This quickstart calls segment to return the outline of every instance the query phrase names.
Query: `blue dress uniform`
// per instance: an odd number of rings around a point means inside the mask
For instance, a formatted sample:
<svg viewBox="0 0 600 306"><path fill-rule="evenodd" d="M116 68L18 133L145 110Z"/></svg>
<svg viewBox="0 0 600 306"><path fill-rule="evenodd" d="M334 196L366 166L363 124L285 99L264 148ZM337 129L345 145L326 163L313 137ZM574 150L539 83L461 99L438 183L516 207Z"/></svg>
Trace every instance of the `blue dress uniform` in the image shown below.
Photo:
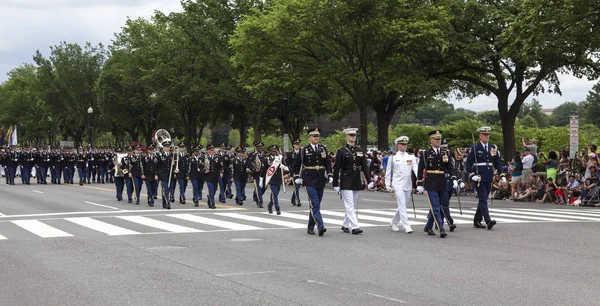
<svg viewBox="0 0 600 306"><path fill-rule="evenodd" d="M448 156L448 152L440 147L435 148L433 147L423 151L419 163L417 177L417 184L419 189L426 190L430 205L430 214L424 229L429 235L435 235L432 229L435 223L440 229L440 238L445 238L447 234L444 229L443 219L441 212L441 203L447 202L446 184L445 173L448 171L452 171ZM437 141L441 144L442 131L436 130L429 133L430 141Z"/></svg>
<svg viewBox="0 0 600 306"><path fill-rule="evenodd" d="M215 201L215 195L217 187L219 182L219 178L222 178L223 171L222 170L222 163L219 155L214 153L215 145L207 145L207 151L214 154L207 154L205 164L206 169L205 170L206 175L205 180L207 184L209 195L208 193L207 202L209 208L214 209L216 208Z"/></svg>
<svg viewBox="0 0 600 306"><path fill-rule="evenodd" d="M264 144L260 142L254 142L255 151L250 154L247 161L247 168L251 170L254 184L253 200L259 208L263 208L263 201L262 196L264 193L264 189L260 182L261 172L263 168L265 155L262 151Z"/></svg>
<svg viewBox="0 0 600 306"><path fill-rule="evenodd" d="M25 184L29 185L31 176L32 169L34 165L35 159L33 152L31 151L27 148L27 150L26 151L22 153L21 164L22 168L21 169L21 175L22 183Z"/></svg>
<svg viewBox="0 0 600 306"><path fill-rule="evenodd" d="M129 178L127 179L132 185L133 189L131 193L128 187L128 196L131 202L132 197L132 193L135 192L136 200L136 205L139 205L139 200L141 192L143 181L142 176L144 175L144 171L142 157L140 154L140 146L136 144L134 154L129 156L127 165L129 172Z"/></svg>
<svg viewBox="0 0 600 306"><path fill-rule="evenodd" d="M235 158L235 154L231 152L230 152L232 148L231 145L227 145L225 149L228 156L229 163L228 167L227 167L223 169L227 171L225 172L224 173L224 177L226 173L227 174L226 187L226 197L230 199L234 198L233 197L232 187L233 179L232 181L233 173L233 159Z"/></svg>
<svg viewBox="0 0 600 306"><path fill-rule="evenodd" d="M271 154L266 157L266 161L264 175L262 178L266 183L266 179L269 172L274 170L272 175L268 184L269 184L271 191L271 195L270 200L268 206L268 212L273 213L272 207L274 205L278 216L281 214L280 207L278 201L278 197L283 180L282 173L280 167L288 168L281 164L276 168L271 168L276 158L278 158L278 152L279 148L274 145L268 148Z"/></svg>
<svg viewBox="0 0 600 306"><path fill-rule="evenodd" d="M325 146L318 144L309 144L301 149L301 151L294 164L293 171L296 184L302 184L305 186L309 200L310 212L308 223L308 234L315 234L314 229L315 224L317 224L319 236L322 236L326 231L320 212L320 207L326 182L333 182L331 162L328 156L327 150ZM320 137L320 129L319 128L309 129L308 134L310 138L316 138Z"/></svg>
<svg viewBox="0 0 600 306"><path fill-rule="evenodd" d="M77 157L76 153L72 152L71 151L68 155L67 163L66 167L68 175L68 183L73 185L74 181L74 176L76 165Z"/></svg>
<svg viewBox="0 0 600 306"><path fill-rule="evenodd" d="M42 149L43 151L39 153L38 163L39 167L38 180L41 184L47 184L47 174L52 160L50 151Z"/></svg>
<svg viewBox="0 0 600 306"><path fill-rule="evenodd" d="M169 178L172 170L172 165L173 156L172 152L163 151L157 154L157 166L158 176L162 192L162 207L165 209L171 209L170 204L171 200L174 196L174 188L175 180L172 174ZM162 144L164 148L165 147L171 147L171 141L166 141Z"/></svg>
<svg viewBox="0 0 600 306"><path fill-rule="evenodd" d="M186 204L186 197L185 195L188 183L187 178L188 174L187 174L189 159L188 153L184 152L178 152L177 160L178 168L178 172L173 171L176 173L177 180L179 187L179 194L180 192L179 201L180 204ZM185 148L185 143L180 143L178 147L181 148Z"/></svg>
<svg viewBox="0 0 600 306"><path fill-rule="evenodd" d="M453 192L455 181L458 185L456 174L456 163L455 159L447 148L447 140L443 138L442 143L442 148L447 154L450 165L447 172L445 170L446 190L447 196L445 197L443 202L440 202L441 208L442 218L447 220L451 233L457 228L452 217L449 207L449 202Z"/></svg>
<svg viewBox="0 0 600 306"><path fill-rule="evenodd" d="M488 230L492 229L496 222L490 218L489 213L487 200L491 190L494 172L494 167L499 172L504 180L503 168L500 153L495 145L488 142L484 143L481 141L471 147L466 162L466 168L470 178L472 180L478 195L478 205L476 213L474 217L474 228L486 228L481 224L481 220L485 220ZM480 134L480 138L484 137L488 137L491 132L491 127L481 127L476 131Z"/></svg>
<svg viewBox="0 0 600 306"><path fill-rule="evenodd" d="M147 147L148 153L143 157L142 162L144 173L148 199L148 205L152 207L154 206L154 200L156 199L157 195L158 181L155 179L158 174L157 169L157 156L153 152L149 152L154 150L154 146L151 144Z"/></svg>
<svg viewBox="0 0 600 306"><path fill-rule="evenodd" d="M299 194L300 186L299 184L295 184L293 179L292 181L293 187L293 192L291 200L291 205L300 207L301 205ZM300 150L300 149L296 150L293 150L289 152L286 153L285 165L291 168L293 164L299 154ZM293 141L293 145L300 145L301 141L297 139Z"/></svg>
<svg viewBox="0 0 600 306"><path fill-rule="evenodd" d="M195 207L199 206L199 195L201 191L199 183L201 176L203 179L205 170L204 165L204 161L203 156L200 155L200 147L193 147L193 155L189 159L187 174L188 172L188 178L192 184L193 194L193 202Z"/></svg>
<svg viewBox="0 0 600 306"><path fill-rule="evenodd" d="M9 151L6 153L5 158L6 168L7 184L11 185L15 184L14 180L15 180L17 165L19 164L20 160L20 153L15 151L14 148L9 148Z"/></svg>
<svg viewBox="0 0 600 306"><path fill-rule="evenodd" d="M86 175L86 171L88 160L88 155L85 154L82 147L79 147L79 151L77 154L77 158L76 163L78 172L79 180L79 185L81 186L84 184Z"/></svg>
<svg viewBox="0 0 600 306"><path fill-rule="evenodd" d="M245 198L245 190L247 179L247 174L252 172L247 167L247 159L240 154L234 158L232 162L233 168L233 179L235 184L236 192L236 204L242 205ZM245 149L241 147L237 147L235 150L236 153L244 153Z"/></svg>
<svg viewBox="0 0 600 306"><path fill-rule="evenodd" d="M226 199L229 195L230 191L227 190L229 186L229 180L231 176L230 174L231 162L231 158L230 154L226 151L229 146L223 143L220 146L221 151L217 154L222 164L223 177L219 177L218 183L219 185L219 202L224 203L226 202Z"/></svg>

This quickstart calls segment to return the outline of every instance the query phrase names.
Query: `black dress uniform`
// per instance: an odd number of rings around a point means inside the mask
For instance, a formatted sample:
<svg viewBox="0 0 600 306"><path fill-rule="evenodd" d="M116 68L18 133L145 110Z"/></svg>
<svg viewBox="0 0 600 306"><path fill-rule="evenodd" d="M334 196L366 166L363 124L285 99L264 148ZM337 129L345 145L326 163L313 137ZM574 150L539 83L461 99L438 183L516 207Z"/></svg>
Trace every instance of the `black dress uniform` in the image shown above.
<svg viewBox="0 0 600 306"><path fill-rule="evenodd" d="M143 157L140 153L140 147L138 144L135 148L135 153L129 157L127 166L129 170L129 180L132 180L133 188L134 193L135 191L136 199L136 205L139 205L140 201L139 200L141 192L143 181L142 176L146 175L145 174L143 166ZM128 196L131 200L132 197L129 193Z"/></svg>
<svg viewBox="0 0 600 306"><path fill-rule="evenodd" d="M251 170L247 168L247 159L241 154L235 157L234 157L232 162L233 168L233 176L232 178L234 182L236 190L236 204L242 205L245 198L244 192L249 173L251 173ZM235 153L244 153L244 150L241 146L235 149Z"/></svg>
<svg viewBox="0 0 600 306"><path fill-rule="evenodd" d="M38 160L39 171L38 176L38 181L42 184L47 184L47 177L48 169L49 169L52 162L52 155L50 151L49 150L45 150L42 152L40 152Z"/></svg>
<svg viewBox="0 0 600 306"><path fill-rule="evenodd" d="M255 151L250 153L247 162L247 168L251 170L254 184L253 200L254 200L259 208L263 208L263 201L262 196L264 193L264 186L261 186L261 174L263 167L265 163L264 159L265 155L262 151L264 144L260 142L255 142L254 145L255 147Z"/></svg>
<svg viewBox="0 0 600 306"><path fill-rule="evenodd" d="M295 148L291 151L286 153L286 158L284 163L287 167L292 168L295 161L298 156L299 156L300 152L300 148L299 147L297 151ZM291 181L293 186L293 190L292 194L291 203L294 206L301 206L301 204L299 196L299 193L300 185L295 183L293 179ZM293 141L293 142L294 148L297 144L299 146L301 142L299 139L297 139ZM292 175L290 172L290 176Z"/></svg>
<svg viewBox="0 0 600 306"><path fill-rule="evenodd" d="M439 147L441 143L442 132L438 130L429 133L430 139L439 143L437 147L433 147L423 151L419 163L417 179L418 188L426 190L430 205L430 209L433 214L429 216L428 220L424 230L430 235L435 235L432 229L435 222L440 230L440 237L443 238L447 236L443 226L443 220L441 214L441 204L448 195L445 191L446 185L445 173L448 172L454 176L454 171L449 159L449 152Z"/></svg>
<svg viewBox="0 0 600 306"><path fill-rule="evenodd" d="M81 150L84 149L80 147L80 151L77 154L77 158L76 162L79 179L79 183L80 187L85 181L86 173L86 169L88 165L88 161L89 155L84 153Z"/></svg>
<svg viewBox="0 0 600 306"><path fill-rule="evenodd" d="M219 183L219 179L222 178L223 171L222 168L222 162L218 154L213 154L215 147L212 145L208 145L206 150L211 153L206 155L205 168L205 181L206 181L209 193L207 200L208 207L213 209L216 208L215 203L215 195L217 187Z"/></svg>
<svg viewBox="0 0 600 306"><path fill-rule="evenodd" d="M368 165L366 155L362 149L355 145L347 144L338 150L335 158L336 162L333 169L333 188L340 192L345 206L345 215L344 222L341 230L347 233L351 230L353 234L359 234L363 232L359 227L357 217L355 211L355 206L357 202L359 191L365 189L365 184L369 183L371 179ZM359 129L352 128L344 130L345 135L352 135L356 136L356 131Z"/></svg>
<svg viewBox="0 0 600 306"><path fill-rule="evenodd" d="M322 236L326 231L320 212L320 205L322 200L325 184L329 181L333 182L331 162L329 158L327 148L320 144L309 144L302 149L294 164L293 171L296 184L303 184L306 188L309 199L309 204L311 208L308 224L307 234L314 234L314 229L315 223L318 227L319 236ZM316 128L308 131L309 137L316 138L320 136L320 129Z"/></svg>
<svg viewBox="0 0 600 306"><path fill-rule="evenodd" d="M157 197L156 191L157 193L158 184L157 177L158 173L157 168L157 158L156 154L149 152L143 156L142 163L144 171L145 181L147 190L148 202L147 200L149 206L154 206L154 201ZM150 145L146 147L148 151L154 150L154 145Z"/></svg>
<svg viewBox="0 0 600 306"><path fill-rule="evenodd" d="M193 155L189 157L188 169L187 171L188 175L188 179L191 181L193 190L193 201L195 207L199 205L200 184L199 183L200 179L204 177L204 162L203 157L200 153L200 147L194 147L193 150Z"/></svg>
<svg viewBox="0 0 600 306"><path fill-rule="evenodd" d="M276 146L272 146L267 149L271 152L265 159L266 163L265 164L264 175L262 178L266 183L267 175L271 172L273 172L269 181L268 184L271 190L271 195L269 203L267 208L269 213L273 213L272 207L274 205L278 216L281 214L280 207L278 201L278 197L281 186L283 182L282 172L280 167L288 168L284 165L280 163L282 163L281 157L277 155L279 148ZM274 168L275 160L279 158L279 166L275 167Z"/></svg>
<svg viewBox="0 0 600 306"><path fill-rule="evenodd" d="M175 180L172 174L170 178L169 176L171 173L173 156L171 152L164 151L157 154L157 161L158 179L159 177L162 193L162 206L166 209L170 209L170 199L174 198ZM161 145L170 147L171 143L167 141Z"/></svg>
<svg viewBox="0 0 600 306"><path fill-rule="evenodd" d="M188 182L187 179L188 173L187 173L189 165L188 166L189 160L189 154L185 152L178 152L177 155L178 172L176 174L177 180L179 187L180 196L179 197L179 204L186 204L186 197L185 195ZM178 148L185 148L185 143L180 143Z"/></svg>

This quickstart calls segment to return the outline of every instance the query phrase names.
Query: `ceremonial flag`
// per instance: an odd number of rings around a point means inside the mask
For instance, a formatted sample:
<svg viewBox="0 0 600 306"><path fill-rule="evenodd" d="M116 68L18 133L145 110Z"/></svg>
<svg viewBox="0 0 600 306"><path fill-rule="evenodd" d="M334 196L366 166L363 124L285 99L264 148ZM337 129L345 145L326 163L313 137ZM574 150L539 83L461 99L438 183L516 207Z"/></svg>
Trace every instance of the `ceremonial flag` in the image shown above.
<svg viewBox="0 0 600 306"><path fill-rule="evenodd" d="M14 129L14 130L11 136L11 140L10 145L12 146L16 146L18 144L17 133L17 127L15 124Z"/></svg>
<svg viewBox="0 0 600 306"><path fill-rule="evenodd" d="M10 126L5 138L6 144L7 146L11 146L12 127L13 126Z"/></svg>

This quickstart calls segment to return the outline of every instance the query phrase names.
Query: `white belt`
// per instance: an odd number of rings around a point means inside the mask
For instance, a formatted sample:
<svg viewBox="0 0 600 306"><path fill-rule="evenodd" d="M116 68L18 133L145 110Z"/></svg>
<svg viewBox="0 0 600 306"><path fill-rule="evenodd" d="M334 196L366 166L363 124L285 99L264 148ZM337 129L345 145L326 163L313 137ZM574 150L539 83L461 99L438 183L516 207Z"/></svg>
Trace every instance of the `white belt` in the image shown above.
<svg viewBox="0 0 600 306"><path fill-rule="evenodd" d="M531 170L533 168L523 168L523 170Z"/></svg>
<svg viewBox="0 0 600 306"><path fill-rule="evenodd" d="M492 166L492 163L476 163L475 166Z"/></svg>

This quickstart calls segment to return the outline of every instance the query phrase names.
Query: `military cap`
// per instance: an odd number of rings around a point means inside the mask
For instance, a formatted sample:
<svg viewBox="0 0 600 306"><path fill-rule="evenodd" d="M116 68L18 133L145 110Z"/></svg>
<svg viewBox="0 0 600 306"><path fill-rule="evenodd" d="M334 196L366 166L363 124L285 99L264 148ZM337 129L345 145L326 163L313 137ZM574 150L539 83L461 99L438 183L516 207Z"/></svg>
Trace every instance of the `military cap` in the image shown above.
<svg viewBox="0 0 600 306"><path fill-rule="evenodd" d="M199 151L200 151L200 150L199 146L195 146L197 147L193 147L193 149L192 149L194 152Z"/></svg>
<svg viewBox="0 0 600 306"><path fill-rule="evenodd" d="M215 146L211 144L208 144L206 148L208 150L214 150L215 148Z"/></svg>
<svg viewBox="0 0 600 306"><path fill-rule="evenodd" d="M201 150L203 149L203 147L200 143L197 147Z"/></svg>
<svg viewBox="0 0 600 306"><path fill-rule="evenodd" d="M258 146L256 145L260 142L255 142L257 141L253 142L253 146Z"/></svg>
<svg viewBox="0 0 600 306"><path fill-rule="evenodd" d="M231 150L232 149L231 145L228 144L225 148L227 150Z"/></svg>
<svg viewBox="0 0 600 306"><path fill-rule="evenodd" d="M182 142L178 144L178 147L181 148L185 148L186 147L185 143Z"/></svg>
<svg viewBox="0 0 600 306"><path fill-rule="evenodd" d="M263 148L264 146L264 144L262 142L258 142L254 145L258 148Z"/></svg>
<svg viewBox="0 0 600 306"><path fill-rule="evenodd" d="M241 147L236 147L235 150L236 153L241 153L245 152L245 149Z"/></svg>
<svg viewBox="0 0 600 306"><path fill-rule="evenodd" d="M133 148L130 146L129 145L126 149L127 152L129 152L133 151Z"/></svg>
<svg viewBox="0 0 600 306"><path fill-rule="evenodd" d="M488 135L491 134L491 128L488 126L483 126L485 127L481 127L477 129L477 132L480 134L484 134Z"/></svg>
<svg viewBox="0 0 600 306"><path fill-rule="evenodd" d="M299 139L294 140L292 143L295 144L300 144L301 142L301 140Z"/></svg>
<svg viewBox="0 0 600 306"><path fill-rule="evenodd" d="M447 148L448 146L448 139L444 138L443 138L441 143L441 147Z"/></svg>
<svg viewBox="0 0 600 306"><path fill-rule="evenodd" d="M151 144L147 146L146 149L149 150L154 150L155 148L153 144Z"/></svg>
<svg viewBox="0 0 600 306"><path fill-rule="evenodd" d="M409 137L405 136L401 136L397 138L396 138L394 142L396 145L399 144L404 144L404 145L408 144L409 140Z"/></svg>
<svg viewBox="0 0 600 306"><path fill-rule="evenodd" d="M320 135L321 131L319 128L312 128L314 129L309 129L308 131L308 135L311 136L316 135Z"/></svg>
<svg viewBox="0 0 600 306"><path fill-rule="evenodd" d="M225 149L226 148L226 144L225 143L221 143L219 146L220 148Z"/></svg>
<svg viewBox="0 0 600 306"><path fill-rule="evenodd" d="M430 132L429 131L428 136L430 136L430 138L437 139L441 139L442 137L442 131L440 130L435 130Z"/></svg>
<svg viewBox="0 0 600 306"><path fill-rule="evenodd" d="M172 144L171 141L164 141L162 144L162 146L167 147L171 147Z"/></svg>
<svg viewBox="0 0 600 306"><path fill-rule="evenodd" d="M134 147L133 145L133 149L136 150L140 150L141 148L142 147L138 144L137 143Z"/></svg>
<svg viewBox="0 0 600 306"><path fill-rule="evenodd" d="M268 147L268 150L278 150L279 149L276 145L272 145Z"/></svg>
<svg viewBox="0 0 600 306"><path fill-rule="evenodd" d="M83 147L81 146L79 146L78 149L83 149Z"/></svg>
<svg viewBox="0 0 600 306"><path fill-rule="evenodd" d="M358 130L358 128L348 128L343 130L343 133L347 135L356 135L356 133Z"/></svg>

